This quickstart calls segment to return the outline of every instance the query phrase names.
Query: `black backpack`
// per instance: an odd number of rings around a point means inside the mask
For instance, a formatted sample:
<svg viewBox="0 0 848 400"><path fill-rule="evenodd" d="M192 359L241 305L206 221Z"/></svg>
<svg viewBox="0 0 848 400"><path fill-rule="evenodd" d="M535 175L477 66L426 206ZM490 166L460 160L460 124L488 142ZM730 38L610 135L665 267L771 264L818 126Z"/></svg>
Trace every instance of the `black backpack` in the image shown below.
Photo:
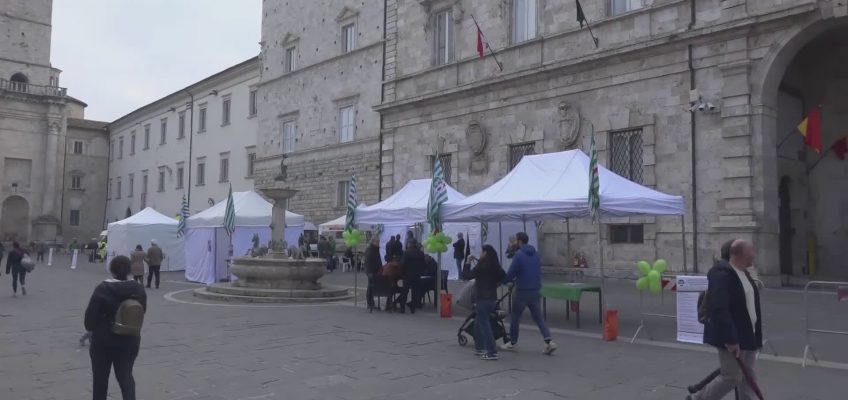
<svg viewBox="0 0 848 400"><path fill-rule="evenodd" d="M705 324L709 318L708 317L708 301L707 292L703 292L699 294L697 305L697 312L698 320L701 324Z"/></svg>

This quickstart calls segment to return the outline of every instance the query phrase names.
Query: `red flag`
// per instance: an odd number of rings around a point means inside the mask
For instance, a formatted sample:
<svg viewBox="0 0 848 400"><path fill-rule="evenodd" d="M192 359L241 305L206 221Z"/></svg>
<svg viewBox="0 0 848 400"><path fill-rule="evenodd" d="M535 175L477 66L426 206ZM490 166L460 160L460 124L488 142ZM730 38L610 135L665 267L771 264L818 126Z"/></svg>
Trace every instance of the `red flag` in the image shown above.
<svg viewBox="0 0 848 400"><path fill-rule="evenodd" d="M478 52L480 58L484 58L485 56L484 46L483 39L483 34L478 24L477 27L477 54ZM476 26L476 21L475 24Z"/></svg>
<svg viewBox="0 0 848 400"><path fill-rule="evenodd" d="M798 126L798 129L804 137L805 144L819 154L821 154L822 150L820 123L821 115L821 107L820 105L813 108L808 115Z"/></svg>
<svg viewBox="0 0 848 400"><path fill-rule="evenodd" d="M832 149L839 160L845 160L848 155L848 136L845 136L833 144Z"/></svg>

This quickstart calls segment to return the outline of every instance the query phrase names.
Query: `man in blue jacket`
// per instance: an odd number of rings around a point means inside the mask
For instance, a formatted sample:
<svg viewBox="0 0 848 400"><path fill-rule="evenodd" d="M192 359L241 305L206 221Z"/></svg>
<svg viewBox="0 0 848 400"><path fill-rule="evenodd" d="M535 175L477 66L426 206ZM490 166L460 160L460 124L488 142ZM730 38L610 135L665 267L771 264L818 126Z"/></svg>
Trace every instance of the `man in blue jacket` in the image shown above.
<svg viewBox="0 0 848 400"><path fill-rule="evenodd" d="M505 350L515 350L519 335L519 329L523 312L525 307L529 309L532 317L545 341L544 354L549 355L555 351L557 346L551 339L550 332L542 317L540 296L541 282L541 274L540 257L535 248L528 244L529 238L525 232L520 232L515 235L519 248L512 260L506 278L507 282L515 281L515 289L513 293L513 301L510 322L510 343L503 344L501 348Z"/></svg>

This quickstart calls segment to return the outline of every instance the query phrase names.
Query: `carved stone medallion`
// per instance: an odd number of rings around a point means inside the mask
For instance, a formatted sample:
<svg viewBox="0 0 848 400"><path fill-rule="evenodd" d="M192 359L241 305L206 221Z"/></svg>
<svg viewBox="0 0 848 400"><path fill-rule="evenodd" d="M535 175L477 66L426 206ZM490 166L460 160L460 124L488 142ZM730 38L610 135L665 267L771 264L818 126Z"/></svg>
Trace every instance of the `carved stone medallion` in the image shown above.
<svg viewBox="0 0 848 400"><path fill-rule="evenodd" d="M572 147L577 141L579 133L581 120L579 112L575 106L567 102L564 101L559 103L558 108L558 118L559 140L562 148L567 149Z"/></svg>
<svg viewBox="0 0 848 400"><path fill-rule="evenodd" d="M482 154L485 149L486 143L486 134L482 126L481 126L476 122L471 122L466 130L466 140L471 150L474 155L478 155Z"/></svg>

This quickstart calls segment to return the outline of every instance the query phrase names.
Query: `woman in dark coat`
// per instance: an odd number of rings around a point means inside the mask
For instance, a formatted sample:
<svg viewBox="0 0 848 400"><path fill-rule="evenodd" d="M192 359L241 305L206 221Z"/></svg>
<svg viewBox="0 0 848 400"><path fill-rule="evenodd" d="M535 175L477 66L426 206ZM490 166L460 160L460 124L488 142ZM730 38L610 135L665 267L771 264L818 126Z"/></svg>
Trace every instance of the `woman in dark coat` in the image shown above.
<svg viewBox="0 0 848 400"><path fill-rule="evenodd" d="M484 245L479 261L473 270L466 267L463 271L463 278L467 280L474 280L476 296L475 305L475 344L476 354L480 355L482 360L498 360L498 355L495 345L495 341L490 319L490 315L495 312L497 297L497 288L504 279L506 275L499 262L495 249L489 245Z"/></svg>
<svg viewBox="0 0 848 400"><path fill-rule="evenodd" d="M29 252L20 246L19 242L13 242L13 249L9 253L7 257L6 270L7 275L11 273L12 279L13 296L17 296L17 290L18 282L20 282L21 290L24 297L27 293L25 286L25 279L27 271L23 267L21 262L24 256L29 254Z"/></svg>

